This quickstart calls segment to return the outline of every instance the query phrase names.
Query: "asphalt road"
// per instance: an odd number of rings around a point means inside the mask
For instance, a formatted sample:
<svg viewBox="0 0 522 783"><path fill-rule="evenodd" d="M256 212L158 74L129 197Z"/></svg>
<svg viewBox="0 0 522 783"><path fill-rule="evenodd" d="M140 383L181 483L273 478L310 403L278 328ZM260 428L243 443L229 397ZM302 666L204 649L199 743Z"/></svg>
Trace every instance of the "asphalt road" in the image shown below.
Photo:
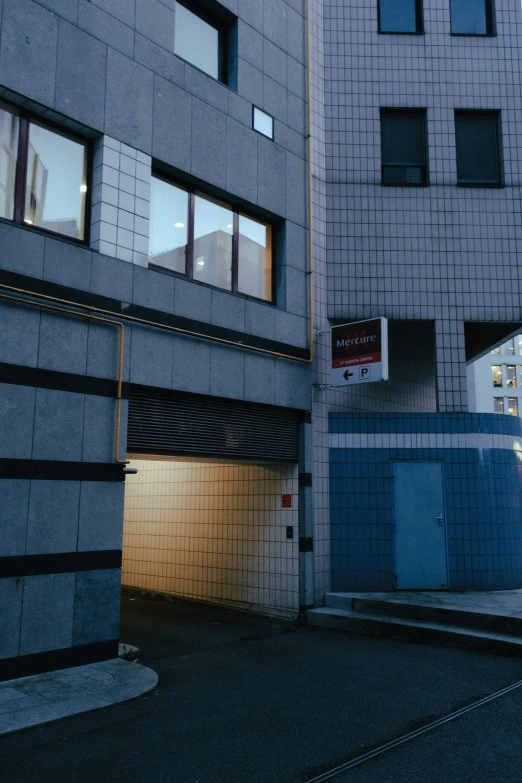
<svg viewBox="0 0 522 783"><path fill-rule="evenodd" d="M522 690L519 690L433 731L333 779L332 783L424 783L488 783L492 781L503 783L520 783L522 779L522 729L521 724L522 702Z"/></svg>
<svg viewBox="0 0 522 783"><path fill-rule="evenodd" d="M0 741L0 780L4 783L56 783L61 781L120 783L299 783L364 751L522 678L522 660L483 653L319 630L304 630L224 611L125 598L122 619L122 640L139 646L143 652L141 662L159 671L160 683L156 691L132 702L8 737ZM522 707L522 692L517 692L345 774L338 782L415 783L522 781L519 706Z"/></svg>

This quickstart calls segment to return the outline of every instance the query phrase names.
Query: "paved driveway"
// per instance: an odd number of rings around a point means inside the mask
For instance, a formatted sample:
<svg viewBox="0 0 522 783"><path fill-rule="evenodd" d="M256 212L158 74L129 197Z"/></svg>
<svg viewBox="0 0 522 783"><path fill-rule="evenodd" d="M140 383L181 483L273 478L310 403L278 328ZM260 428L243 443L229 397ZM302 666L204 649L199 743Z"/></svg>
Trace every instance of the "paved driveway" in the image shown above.
<svg viewBox="0 0 522 783"><path fill-rule="evenodd" d="M495 690L522 679L522 660L475 652L318 630L305 630L236 613L124 597L121 639L142 648L142 662L160 673L158 690L132 702L5 738L0 743L1 783L65 781L107 783L289 783L305 781L331 766ZM455 730L450 726L347 774L342 781L428 781L521 781L522 775L511 778L509 769L520 771L522 759L519 742L508 761L502 760L505 746L498 753L499 777L464 777L450 774L450 763L455 760ZM522 706L522 693L518 692L460 721L469 749L466 771L477 757L484 760L490 735L502 739L512 728L517 705ZM438 776L432 776L426 764L437 762Z"/></svg>

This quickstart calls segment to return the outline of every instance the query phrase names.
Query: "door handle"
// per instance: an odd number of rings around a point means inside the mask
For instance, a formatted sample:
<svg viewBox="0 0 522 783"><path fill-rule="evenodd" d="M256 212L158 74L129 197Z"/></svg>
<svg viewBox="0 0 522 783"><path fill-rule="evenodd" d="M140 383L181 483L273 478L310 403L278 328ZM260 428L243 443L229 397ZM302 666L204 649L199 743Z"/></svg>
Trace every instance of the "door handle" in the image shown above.
<svg viewBox="0 0 522 783"><path fill-rule="evenodd" d="M442 513L439 513L439 514L436 518L439 526L443 526L444 522L444 518Z"/></svg>

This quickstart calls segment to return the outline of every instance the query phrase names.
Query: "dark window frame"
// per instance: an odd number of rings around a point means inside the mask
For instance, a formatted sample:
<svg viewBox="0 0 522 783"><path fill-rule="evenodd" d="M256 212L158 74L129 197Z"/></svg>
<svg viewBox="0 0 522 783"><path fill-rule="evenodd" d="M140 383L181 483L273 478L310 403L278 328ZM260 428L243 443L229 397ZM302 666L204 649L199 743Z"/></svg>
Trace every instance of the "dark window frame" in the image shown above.
<svg viewBox="0 0 522 783"><path fill-rule="evenodd" d="M423 0L414 0L415 5L416 27L416 31L397 31L381 30L381 4L382 0L377 0L378 33L384 35L424 35Z"/></svg>
<svg viewBox="0 0 522 783"><path fill-rule="evenodd" d="M459 37L481 37L479 38L495 37L496 35L495 15L494 0L484 0L486 15L486 24L487 32L483 33L464 33L454 32L451 26L451 0L450 1L450 32L452 36Z"/></svg>
<svg viewBox="0 0 522 783"><path fill-rule="evenodd" d="M217 198L194 186L189 186L166 176L163 172L153 169L152 177L184 190L188 195L188 205L187 218L188 224L186 254L186 273L175 271L151 262L149 257L148 267L156 271L189 280L200 285L208 286L215 290L222 291L244 298L276 306L275 241L275 233L278 229L273 223L254 215L250 214L228 202L221 202L232 210L233 223L232 236L232 285L231 289L221 287L207 282L194 279L193 273L194 267L194 236L195 214L195 201L196 195L214 200ZM238 290L239 262L239 220L240 216L269 225L271 229L271 275L270 300L248 294Z"/></svg>
<svg viewBox="0 0 522 783"><path fill-rule="evenodd" d="M221 19L196 2L190 2L190 0L177 0L175 1L207 24L217 30L218 34L218 75L217 79L206 71L200 68L195 64L176 53L173 45L173 52L176 57L218 82L228 86L229 74L229 58L228 53L229 45L230 25L225 19Z"/></svg>
<svg viewBox="0 0 522 783"><path fill-rule="evenodd" d="M503 176L501 150L501 110L493 109L454 109L455 150L457 167L457 186L463 187L503 188ZM469 180L459 179L458 172L457 141L457 114L489 115L495 117L496 145L497 181L485 180Z"/></svg>
<svg viewBox="0 0 522 783"><path fill-rule="evenodd" d="M7 221L50 237L58 237L82 246L90 246L90 240L92 193L92 170L93 154L92 143L87 139L71 132L58 124L25 110L21 107L15 106L5 101L0 101L19 118L19 131L15 180L14 204L13 219L1 218ZM24 219L27 182L27 176L29 141L29 129L31 123L37 124L45 129L71 140L84 146L86 153L86 192L84 218L84 238L80 239L46 228L28 223Z"/></svg>
<svg viewBox="0 0 522 783"><path fill-rule="evenodd" d="M380 114L381 152L381 185L387 187L429 187L429 169L428 164L429 160L428 147L427 120L427 109L412 107L380 107ZM394 182L386 181L385 176L385 169L390 168L407 168L414 167L419 164L396 162L391 163L383 161L382 141L382 121L385 116L393 113L415 114L423 116L424 146L424 162L420 167L422 171L422 181L417 183L413 182Z"/></svg>

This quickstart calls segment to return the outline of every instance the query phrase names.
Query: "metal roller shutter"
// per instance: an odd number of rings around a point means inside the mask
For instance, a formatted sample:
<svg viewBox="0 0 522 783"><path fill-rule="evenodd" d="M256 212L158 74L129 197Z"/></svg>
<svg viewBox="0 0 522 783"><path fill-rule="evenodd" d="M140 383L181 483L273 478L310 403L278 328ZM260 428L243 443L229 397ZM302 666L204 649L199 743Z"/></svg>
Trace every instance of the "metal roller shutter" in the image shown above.
<svg viewBox="0 0 522 783"><path fill-rule="evenodd" d="M254 460L298 461L299 411L278 407L146 387L131 386L129 396L128 450L130 454L195 455Z"/></svg>

